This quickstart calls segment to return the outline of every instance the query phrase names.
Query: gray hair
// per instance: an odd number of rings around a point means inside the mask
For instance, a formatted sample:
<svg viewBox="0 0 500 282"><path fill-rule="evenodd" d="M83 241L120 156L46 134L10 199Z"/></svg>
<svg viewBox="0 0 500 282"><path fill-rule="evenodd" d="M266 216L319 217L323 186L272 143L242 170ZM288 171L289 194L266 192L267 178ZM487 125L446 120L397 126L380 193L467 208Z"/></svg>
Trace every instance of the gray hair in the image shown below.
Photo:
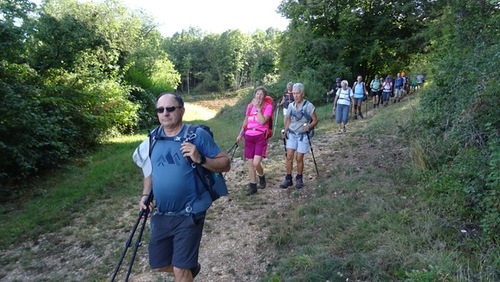
<svg viewBox="0 0 500 282"><path fill-rule="evenodd" d="M342 88L344 86L348 86L349 85L347 80L342 80L341 84Z"/></svg>
<svg viewBox="0 0 500 282"><path fill-rule="evenodd" d="M304 85L301 83L295 83L293 86L292 91L297 92L304 93Z"/></svg>

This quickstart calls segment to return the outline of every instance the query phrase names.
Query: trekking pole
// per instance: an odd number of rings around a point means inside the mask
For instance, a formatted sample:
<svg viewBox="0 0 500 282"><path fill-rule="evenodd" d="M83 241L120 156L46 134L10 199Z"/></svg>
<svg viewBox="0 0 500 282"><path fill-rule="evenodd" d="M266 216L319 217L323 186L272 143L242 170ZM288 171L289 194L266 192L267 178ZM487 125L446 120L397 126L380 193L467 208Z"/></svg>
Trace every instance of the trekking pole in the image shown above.
<svg viewBox="0 0 500 282"><path fill-rule="evenodd" d="M231 163L232 163L235 153L238 147L238 143L236 143L228 150L227 154L230 154L231 151L233 151L231 155L230 162ZM226 172L222 175L225 176Z"/></svg>
<svg viewBox="0 0 500 282"><path fill-rule="evenodd" d="M329 97L327 92L326 101L326 106L324 118L326 120L328 109Z"/></svg>
<svg viewBox="0 0 500 282"><path fill-rule="evenodd" d="M365 114L366 118L368 118L367 111L367 106L368 102L367 104L368 100L368 98L365 104Z"/></svg>
<svg viewBox="0 0 500 282"><path fill-rule="evenodd" d="M238 143L236 143L228 150L227 154L230 154L232 150L233 151L234 150L233 154L232 152L232 158L233 157L236 150L238 146Z"/></svg>
<svg viewBox="0 0 500 282"><path fill-rule="evenodd" d="M147 201L146 200L146 204L147 208L144 211L143 215L144 219L136 241L134 251L132 255L128 270L126 276L125 281L128 282L132 269L135 259L139 246L141 246L142 245L141 240L150 211L149 208L149 203L151 202L150 197L152 197L152 191L151 191Z"/></svg>
<svg viewBox="0 0 500 282"><path fill-rule="evenodd" d="M310 136L309 131L305 132L307 133L309 143L313 160L315 167L316 172L319 177L319 173L317 165L314 154ZM304 124L304 126L306 125L308 124Z"/></svg>
<svg viewBox="0 0 500 282"><path fill-rule="evenodd" d="M142 225L139 237L137 242L136 241L136 248L130 265L127 274L127 281L130 274L130 270L131 270L133 263L134 258L135 260L135 255L137 251L137 243L138 242L140 245L140 238L144 229L145 223L147 221L147 217L149 213L149 205L153 199L153 192L151 191L145 203L148 208L140 211L139 216L131 231L130 235L128 239L125 244L125 248L120 259L118 264L115 270L111 280L112 282L115 281L116 276L121 267L122 264L125 256L128 250L128 249L131 245L134 235L141 220L144 218L144 221Z"/></svg>
<svg viewBox="0 0 500 282"><path fill-rule="evenodd" d="M276 112L274 121L273 132L273 137L277 126L277 121L279 116L279 112L280 106L277 106L276 108Z"/></svg>
<svg viewBox="0 0 500 282"><path fill-rule="evenodd" d="M286 141L286 136L281 139L283 139L283 143L285 152L285 157L287 157ZM285 132L285 131L283 128L281 132L283 135Z"/></svg>

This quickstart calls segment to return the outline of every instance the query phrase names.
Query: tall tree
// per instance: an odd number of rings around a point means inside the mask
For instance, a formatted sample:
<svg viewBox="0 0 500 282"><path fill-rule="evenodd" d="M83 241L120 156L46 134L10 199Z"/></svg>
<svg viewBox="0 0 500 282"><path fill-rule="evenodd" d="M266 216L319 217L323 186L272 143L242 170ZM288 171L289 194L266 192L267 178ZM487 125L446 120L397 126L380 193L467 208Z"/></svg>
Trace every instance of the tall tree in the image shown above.
<svg viewBox="0 0 500 282"><path fill-rule="evenodd" d="M422 51L427 42L421 35L421 31L429 20L427 11L437 4L433 0L402 0L386 2L361 0L335 1L318 1L308 0L300 1L284 0L279 7L279 11L291 21L282 50L282 57L281 66L285 69L294 69L298 71L302 69L313 69L318 71L318 77L327 85L325 79L340 76L352 79L359 74L370 76L381 72L392 73L409 64L411 56Z"/></svg>

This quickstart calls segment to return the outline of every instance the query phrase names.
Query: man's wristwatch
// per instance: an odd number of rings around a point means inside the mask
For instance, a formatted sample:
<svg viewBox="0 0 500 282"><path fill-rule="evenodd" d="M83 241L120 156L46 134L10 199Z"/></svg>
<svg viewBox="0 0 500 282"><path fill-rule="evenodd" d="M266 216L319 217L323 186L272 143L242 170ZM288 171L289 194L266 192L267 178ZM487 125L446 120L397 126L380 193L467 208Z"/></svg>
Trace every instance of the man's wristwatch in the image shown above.
<svg viewBox="0 0 500 282"><path fill-rule="evenodd" d="M206 163L206 157L205 156L201 156L201 159L199 163L198 164L202 165Z"/></svg>

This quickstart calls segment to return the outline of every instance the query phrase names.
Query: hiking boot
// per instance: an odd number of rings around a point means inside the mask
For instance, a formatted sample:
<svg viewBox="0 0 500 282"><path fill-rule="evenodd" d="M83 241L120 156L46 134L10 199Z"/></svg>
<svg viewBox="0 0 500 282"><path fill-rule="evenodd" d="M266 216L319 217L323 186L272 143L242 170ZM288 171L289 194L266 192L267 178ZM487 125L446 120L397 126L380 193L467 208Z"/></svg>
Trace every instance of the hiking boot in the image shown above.
<svg viewBox="0 0 500 282"><path fill-rule="evenodd" d="M255 183L249 183L247 187L246 195L249 196L256 193L257 191L257 184Z"/></svg>
<svg viewBox="0 0 500 282"><path fill-rule="evenodd" d="M355 114L354 117L355 121L357 118L357 114Z"/></svg>
<svg viewBox="0 0 500 282"><path fill-rule="evenodd" d="M346 127L344 124L342 131L344 133L346 133L347 132Z"/></svg>
<svg viewBox="0 0 500 282"><path fill-rule="evenodd" d="M364 117L361 112L359 112L359 116L362 118L364 118Z"/></svg>
<svg viewBox="0 0 500 282"><path fill-rule="evenodd" d="M201 269L201 265L199 262L196 267L191 269L190 269L192 276L193 279L198 275Z"/></svg>
<svg viewBox="0 0 500 282"><path fill-rule="evenodd" d="M263 176L258 176L259 178L259 188L262 189L266 188L266 182L265 175L261 175Z"/></svg>
<svg viewBox="0 0 500 282"><path fill-rule="evenodd" d="M296 183L295 187L298 189L299 189L303 188L304 184L303 183L303 179L301 178L296 178Z"/></svg>
<svg viewBox="0 0 500 282"><path fill-rule="evenodd" d="M291 179L285 179L280 185L279 187L283 189L285 189L293 185L293 183Z"/></svg>

